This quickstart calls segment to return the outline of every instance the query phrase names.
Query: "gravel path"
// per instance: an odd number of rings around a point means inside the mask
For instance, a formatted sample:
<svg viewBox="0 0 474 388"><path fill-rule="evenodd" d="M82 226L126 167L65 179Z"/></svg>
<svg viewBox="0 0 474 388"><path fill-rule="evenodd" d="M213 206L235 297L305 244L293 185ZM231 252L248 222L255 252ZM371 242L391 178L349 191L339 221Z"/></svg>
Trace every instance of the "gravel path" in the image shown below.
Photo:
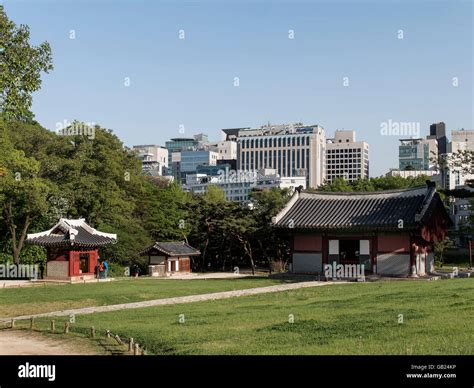
<svg viewBox="0 0 474 388"><path fill-rule="evenodd" d="M93 354L93 352L78 349L70 343L56 339L52 339L30 333L8 330L0 331L0 355L70 355Z"/></svg>
<svg viewBox="0 0 474 388"><path fill-rule="evenodd" d="M168 305L224 299L236 297L269 293L284 291L335 284L332 282L309 281L311 282L303 282L286 284L240 290L212 293L159 299L129 303L81 308L29 315L18 316L16 317L0 318L0 322L7 323L13 319L18 320L25 320L33 317L37 318L46 317L52 317L78 315L106 312L157 306L164 305Z"/></svg>

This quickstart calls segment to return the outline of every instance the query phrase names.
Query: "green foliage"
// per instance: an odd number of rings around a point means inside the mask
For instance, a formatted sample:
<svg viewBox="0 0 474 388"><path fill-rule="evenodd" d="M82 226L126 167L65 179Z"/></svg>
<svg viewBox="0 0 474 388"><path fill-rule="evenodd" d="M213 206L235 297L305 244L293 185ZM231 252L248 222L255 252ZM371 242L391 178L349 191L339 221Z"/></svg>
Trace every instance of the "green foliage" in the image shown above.
<svg viewBox="0 0 474 388"><path fill-rule="evenodd" d="M437 267L442 267L444 263L444 253L446 249L452 247L453 245L453 241L447 238L443 240L435 243L434 243L433 247L435 259L435 263Z"/></svg>
<svg viewBox="0 0 474 388"><path fill-rule="evenodd" d="M29 44L30 36L29 26L25 25L16 26L13 22L9 20L2 5L0 5L0 113L3 112L5 119L10 119L26 121L32 121L33 115L30 111L32 103L32 93L40 89L41 84L41 80L40 76L42 72L48 72L53 69L50 46L46 41L37 46L33 46Z"/></svg>
<svg viewBox="0 0 474 388"><path fill-rule="evenodd" d="M0 180L0 216L2 221L0 227L2 234L10 236L11 251L14 262L19 263L21 250L22 250L29 227L47 214L50 208L49 197L55 188L53 183L40 177L39 178L40 164L35 158L25 155L24 151L16 149L10 139L9 131L6 124L0 118L0 164L5 168L6 173Z"/></svg>
<svg viewBox="0 0 474 388"><path fill-rule="evenodd" d="M9 121L0 125L0 165L6 169L6 175L0 178L0 205L4 209L2 216L5 221L10 204L15 213L11 225L26 226L25 232L31 233L48 229L62 217L76 218L83 217L93 226L101 230L118 234L118 244L105 248L101 253L115 263L126 265L137 262L143 265L144 259L137 254L154 240L185 239L189 230L180 227L180 220L186 220L186 209L190 196L175 185L161 187L142 175L140 160L125 148L120 140L109 130L96 126L93 137L76 135L70 136L60 135L49 131L36 124ZM12 246L12 232L3 221L0 228L4 237L0 242L1 250L7 255ZM21 172L21 180L16 182L14 172ZM22 247L18 251L18 261Z"/></svg>
<svg viewBox="0 0 474 388"><path fill-rule="evenodd" d="M188 237L190 243L200 249L202 253L199 261L194 263L196 267L203 271L208 269L219 270L231 269L251 266L252 272L259 266L267 265L276 260L287 263L288 257L288 251L287 240L279 237L271 226L271 218L276 215L290 197L289 191L275 188L270 190L256 190L251 194L252 206L248 206L233 202L226 202L221 195L221 191L210 186L210 195L195 196L189 204L187 224L191 225Z"/></svg>
<svg viewBox="0 0 474 388"><path fill-rule="evenodd" d="M225 195L224 191L220 188L214 185L209 185L207 192L204 195L205 200L209 202L217 203L221 203L225 201Z"/></svg>

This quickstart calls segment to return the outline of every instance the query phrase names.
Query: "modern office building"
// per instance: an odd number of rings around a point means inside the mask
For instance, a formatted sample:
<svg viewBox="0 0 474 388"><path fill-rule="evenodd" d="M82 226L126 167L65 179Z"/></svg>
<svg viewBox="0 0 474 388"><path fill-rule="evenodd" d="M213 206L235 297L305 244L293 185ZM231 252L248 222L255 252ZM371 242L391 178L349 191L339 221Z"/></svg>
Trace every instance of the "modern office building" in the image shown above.
<svg viewBox="0 0 474 388"><path fill-rule="evenodd" d="M180 182L180 173L181 151L185 151L196 150L199 145L199 141L194 138L186 138L173 138L165 142L165 147L168 151L168 157L169 175L172 175L176 181Z"/></svg>
<svg viewBox="0 0 474 388"><path fill-rule="evenodd" d="M228 163L220 163L222 164L210 165L198 165L196 169L196 174L203 174L211 177L216 176L218 176L226 172L226 171L230 171L234 169L232 165Z"/></svg>
<svg viewBox="0 0 474 388"><path fill-rule="evenodd" d="M236 160L237 158L237 142L235 141L228 140L225 140L218 142L211 145L209 148L218 153L218 159L221 160Z"/></svg>
<svg viewBox="0 0 474 388"><path fill-rule="evenodd" d="M438 122L440 123L435 123L430 125L430 135L426 137L428 138L426 139L435 139L437 142L437 154L445 154L447 151L447 145L448 141L446 135L446 126L444 122Z"/></svg>
<svg viewBox="0 0 474 388"><path fill-rule="evenodd" d="M365 179L369 177L369 145L363 141L356 141L355 131L349 130L336 130L334 138L328 139L326 145L326 181L330 183L337 177L341 177L348 181L353 181L359 179Z"/></svg>
<svg viewBox="0 0 474 388"><path fill-rule="evenodd" d="M182 174L195 173L199 165L200 166L215 166L218 158L218 154L216 152L207 150L196 150L194 151L181 151L181 161L180 170Z"/></svg>
<svg viewBox="0 0 474 388"><path fill-rule="evenodd" d="M473 225L472 219L474 210L471 198L467 197L465 198L455 198L454 201L450 202L450 212L454 225L454 229L456 233L454 233L456 245L463 247L467 247L468 245L469 238L474 241ZM474 194L474 187L464 185L462 186L457 186L456 189L463 189Z"/></svg>
<svg viewBox="0 0 474 388"><path fill-rule="evenodd" d="M474 151L474 130L467 130L461 129L463 130L453 130L451 133L451 137L452 139L448 146L447 152L470 151Z"/></svg>
<svg viewBox="0 0 474 388"><path fill-rule="evenodd" d="M453 130L451 133L452 141L448 143L446 157L448 160L459 152L468 151L474 152L474 130L466 130ZM469 171L469 165L453 166L451 162L450 168L444 173L445 181L443 186L447 189L453 189L457 186L461 186L465 185L467 181L474 180L474 171Z"/></svg>
<svg viewBox="0 0 474 388"><path fill-rule="evenodd" d="M399 152L399 170L428 170L433 169L436 163L434 160L437 156L438 144L436 138L429 138L425 139L421 138L412 138L408 139L400 139Z"/></svg>
<svg viewBox="0 0 474 388"><path fill-rule="evenodd" d="M238 147L237 165L239 170L246 171L253 171L268 168L275 169L278 175L284 177L306 177L307 187L317 187L324 183L325 151L326 142L324 128L318 125L306 126L300 123L288 125L266 125L256 129L248 129L238 130L236 135Z"/></svg>
<svg viewBox="0 0 474 388"><path fill-rule="evenodd" d="M156 145L136 145L131 148L135 151L142 162L142 168L145 173L152 175L158 175L163 176L168 174L168 150L162 146Z"/></svg>

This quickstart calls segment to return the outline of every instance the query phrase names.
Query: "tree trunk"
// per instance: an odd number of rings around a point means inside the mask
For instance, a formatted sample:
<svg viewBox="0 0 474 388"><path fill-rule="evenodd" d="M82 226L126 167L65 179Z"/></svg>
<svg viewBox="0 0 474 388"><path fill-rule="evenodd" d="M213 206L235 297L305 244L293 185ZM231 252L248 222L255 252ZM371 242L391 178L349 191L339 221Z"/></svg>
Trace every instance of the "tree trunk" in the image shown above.
<svg viewBox="0 0 474 388"><path fill-rule="evenodd" d="M255 264L253 259L253 255L251 246L249 242L247 242L247 246L246 248L247 254L249 257L251 265L252 271L252 275L255 275Z"/></svg>
<svg viewBox="0 0 474 388"><path fill-rule="evenodd" d="M19 239L17 239L17 227L14 222L12 204L10 200L5 209L6 216L6 220L12 239L12 254L14 262L17 266L20 262L20 256L27 234L28 229L33 219L27 214Z"/></svg>

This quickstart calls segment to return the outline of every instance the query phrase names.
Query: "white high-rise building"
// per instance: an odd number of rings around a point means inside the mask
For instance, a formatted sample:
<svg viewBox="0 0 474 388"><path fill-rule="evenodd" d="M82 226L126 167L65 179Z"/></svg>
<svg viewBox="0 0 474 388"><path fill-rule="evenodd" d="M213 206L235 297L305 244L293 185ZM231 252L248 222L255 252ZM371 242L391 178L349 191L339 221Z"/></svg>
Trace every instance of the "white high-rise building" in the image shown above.
<svg viewBox="0 0 474 388"><path fill-rule="evenodd" d="M461 151L469 151L474 152L474 130L452 130L452 141L447 146L447 157L448 161L453 155ZM445 175L445 183L444 185L446 189L453 189L459 186L463 186L469 180L474 180L474 171L469 171L469 166L451 166Z"/></svg>
<svg viewBox="0 0 474 388"><path fill-rule="evenodd" d="M142 162L142 167L143 171L151 174L152 175L166 175L168 167L168 150L165 148L158 145L136 145L131 148L135 151Z"/></svg>
<svg viewBox="0 0 474 388"><path fill-rule="evenodd" d="M223 140L216 143L211 146L212 150L218 153L218 159L221 160L236 160L237 158L237 149L238 149L236 141L227 140Z"/></svg>
<svg viewBox="0 0 474 388"><path fill-rule="evenodd" d="M333 138L327 140L326 149L326 178L327 182L331 182L337 177L341 177L348 181L356 181L358 178L365 179L369 177L369 145L363 141L356 141L355 131L349 130L337 130Z"/></svg>

